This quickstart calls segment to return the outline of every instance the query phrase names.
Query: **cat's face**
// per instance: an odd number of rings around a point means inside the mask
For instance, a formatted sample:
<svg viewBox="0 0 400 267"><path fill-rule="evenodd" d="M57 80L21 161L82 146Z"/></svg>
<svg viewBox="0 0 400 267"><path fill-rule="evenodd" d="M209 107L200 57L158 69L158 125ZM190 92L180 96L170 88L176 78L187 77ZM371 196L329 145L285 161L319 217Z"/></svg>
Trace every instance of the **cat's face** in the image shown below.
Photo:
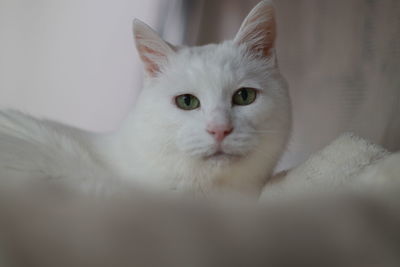
<svg viewBox="0 0 400 267"><path fill-rule="evenodd" d="M286 139L290 122L289 106L286 85L279 72L273 47L275 36L275 21L269 5L262 1L247 17L235 39L221 44L189 48L175 48L158 37L151 29L137 21L135 25L135 33L138 49L146 68L147 80L139 100L140 112L144 114L143 119L147 135L152 136L159 149L168 153L179 153L183 156L206 162L236 162L264 148L267 142L273 142L280 134Z"/></svg>
<svg viewBox="0 0 400 267"><path fill-rule="evenodd" d="M238 160L254 151L269 136L276 135L284 129L277 129L276 119L282 119L279 113L286 112L287 105L285 105L286 89L273 60L257 59L249 55L243 47L238 47L232 41L219 45L212 45L196 48L186 48L179 51L170 58L168 64L159 76L149 82L141 96L140 101L145 102L147 107L152 107L152 112L157 120L157 127L162 125L162 130L159 134L168 136L179 151L188 156L203 160L222 161Z"/></svg>

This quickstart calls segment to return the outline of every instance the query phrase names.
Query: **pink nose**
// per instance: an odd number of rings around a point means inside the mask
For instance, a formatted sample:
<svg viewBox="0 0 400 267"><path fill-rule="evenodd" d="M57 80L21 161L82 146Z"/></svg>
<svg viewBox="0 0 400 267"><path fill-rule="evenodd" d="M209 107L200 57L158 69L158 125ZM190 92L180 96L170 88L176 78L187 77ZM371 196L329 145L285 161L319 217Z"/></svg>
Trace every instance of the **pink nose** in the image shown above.
<svg viewBox="0 0 400 267"><path fill-rule="evenodd" d="M207 128L207 132L212 135L213 135L216 141L219 142L220 142L233 131L233 127L230 125L209 125Z"/></svg>

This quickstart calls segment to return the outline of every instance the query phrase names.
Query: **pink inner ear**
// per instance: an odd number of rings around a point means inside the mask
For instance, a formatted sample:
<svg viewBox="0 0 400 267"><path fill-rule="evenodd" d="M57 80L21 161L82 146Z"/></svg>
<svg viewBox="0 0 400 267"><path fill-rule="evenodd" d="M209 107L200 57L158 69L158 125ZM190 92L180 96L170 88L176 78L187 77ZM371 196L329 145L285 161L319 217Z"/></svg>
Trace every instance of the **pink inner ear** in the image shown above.
<svg viewBox="0 0 400 267"><path fill-rule="evenodd" d="M156 51L145 46L140 46L139 48L141 57L143 62L144 62L146 71L150 74L154 76L156 74L160 72L160 68L158 64L153 61L150 57L146 56L147 55L152 55L153 58L161 58L166 56L161 53Z"/></svg>
<svg viewBox="0 0 400 267"><path fill-rule="evenodd" d="M147 74L153 77L160 73L162 65L166 63L168 56L174 52L173 47L163 40L157 33L144 23L138 20L134 20L134 33L136 46L140 56L141 60L143 61L145 70Z"/></svg>
<svg viewBox="0 0 400 267"><path fill-rule="evenodd" d="M274 19L267 21L268 22L261 23L254 28L244 39L249 38L249 39L253 38L253 40L248 40L249 45L250 43L249 49L256 52L261 52L263 56L270 56L273 48L276 35L276 23ZM260 18L254 18L254 20L258 20Z"/></svg>
<svg viewBox="0 0 400 267"><path fill-rule="evenodd" d="M270 56L272 52L273 46L274 48L274 43L276 35L276 23L274 19L267 23L265 24L267 25L260 25L260 28L263 27L264 29L259 29L260 31L264 33L264 39L263 43L264 43L260 49L261 49L264 56Z"/></svg>
<svg viewBox="0 0 400 267"><path fill-rule="evenodd" d="M265 6L265 3L261 3L253 9L245 20L236 38L236 42L240 44L245 44L248 46L249 50L267 57L271 55L274 47L274 43L276 38L276 23L274 11L274 7L270 5Z"/></svg>

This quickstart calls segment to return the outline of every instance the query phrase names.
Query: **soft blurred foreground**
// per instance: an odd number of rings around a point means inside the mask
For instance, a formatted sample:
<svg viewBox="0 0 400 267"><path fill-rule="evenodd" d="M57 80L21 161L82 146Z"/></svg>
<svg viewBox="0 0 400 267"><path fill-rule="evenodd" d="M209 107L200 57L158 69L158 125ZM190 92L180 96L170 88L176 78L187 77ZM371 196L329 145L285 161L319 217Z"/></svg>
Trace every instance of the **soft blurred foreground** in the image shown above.
<svg viewBox="0 0 400 267"><path fill-rule="evenodd" d="M59 188L40 185L31 185L17 191L1 189L0 197L0 220L1 266L79 267L94 266L197 266L201 267L246 266L338 266L343 267L400 266L400 202L397 190L391 190L383 194L363 194L347 193L332 195L299 196L265 204L258 204L241 199L229 198L209 200L145 194L141 192L128 190L116 197L89 197Z"/></svg>

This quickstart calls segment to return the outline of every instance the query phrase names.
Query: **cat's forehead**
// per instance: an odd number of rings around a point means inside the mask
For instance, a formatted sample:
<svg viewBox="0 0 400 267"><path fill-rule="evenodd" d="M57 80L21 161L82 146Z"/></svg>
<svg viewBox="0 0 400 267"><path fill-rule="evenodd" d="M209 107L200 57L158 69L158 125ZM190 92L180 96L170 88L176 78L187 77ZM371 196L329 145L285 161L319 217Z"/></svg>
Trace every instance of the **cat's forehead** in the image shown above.
<svg viewBox="0 0 400 267"><path fill-rule="evenodd" d="M216 89L230 88L231 86L236 87L239 83L250 80L254 82L265 76L268 67L265 61L256 59L249 56L243 48L236 45L229 41L219 44L212 44L203 46L182 48L171 58L169 66L166 69L167 75L175 81L182 83L189 83L194 88L201 85L201 89L205 86L209 86Z"/></svg>
<svg viewBox="0 0 400 267"><path fill-rule="evenodd" d="M224 67L228 66L233 67L238 66L243 59L243 56L240 48L234 45L230 42L225 42L221 44L210 44L202 46L188 47L183 48L177 53L176 58L177 64L182 63L189 67L193 66L218 67Z"/></svg>

